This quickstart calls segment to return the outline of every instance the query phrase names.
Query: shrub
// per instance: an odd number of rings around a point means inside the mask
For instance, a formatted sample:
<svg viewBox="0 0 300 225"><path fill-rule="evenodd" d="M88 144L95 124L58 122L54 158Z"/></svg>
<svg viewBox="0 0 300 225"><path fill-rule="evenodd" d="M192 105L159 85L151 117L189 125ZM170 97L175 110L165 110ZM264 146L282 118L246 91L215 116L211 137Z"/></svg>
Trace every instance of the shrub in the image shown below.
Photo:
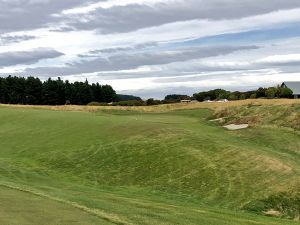
<svg viewBox="0 0 300 225"><path fill-rule="evenodd" d="M291 89L287 88L280 88L279 93L279 97L282 98L292 98L293 96L293 91Z"/></svg>
<svg viewBox="0 0 300 225"><path fill-rule="evenodd" d="M91 106L106 106L109 104L105 103L93 102L91 102L86 105Z"/></svg>
<svg viewBox="0 0 300 225"><path fill-rule="evenodd" d="M161 101L157 100L155 100L152 98L151 98L147 100L146 103L147 106L156 105L162 104L161 103Z"/></svg>
<svg viewBox="0 0 300 225"><path fill-rule="evenodd" d="M275 98L277 96L278 90L278 89L274 87L271 87L267 89L265 93L266 97L269 98Z"/></svg>
<svg viewBox="0 0 300 225"><path fill-rule="evenodd" d="M139 100L131 100L127 101L122 101L113 103L113 106L144 106L147 104L143 101Z"/></svg>
<svg viewBox="0 0 300 225"><path fill-rule="evenodd" d="M273 211L278 212L278 214L273 216L278 216L283 218L294 219L299 219L300 213L300 197L299 193L295 192L297 193L279 193L275 195L269 196L268 198L260 200L256 200L249 203L243 207L243 209L257 213L259 213L267 215L272 215L267 212Z"/></svg>

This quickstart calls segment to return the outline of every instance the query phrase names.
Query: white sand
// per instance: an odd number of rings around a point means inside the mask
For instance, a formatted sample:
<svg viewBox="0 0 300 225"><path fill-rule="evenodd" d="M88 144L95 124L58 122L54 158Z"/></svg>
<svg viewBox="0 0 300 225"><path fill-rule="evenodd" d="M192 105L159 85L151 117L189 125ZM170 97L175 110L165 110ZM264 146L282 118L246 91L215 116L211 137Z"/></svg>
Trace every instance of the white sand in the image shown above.
<svg viewBox="0 0 300 225"><path fill-rule="evenodd" d="M249 127L249 125L247 124L238 124L240 125L235 124L231 124L223 127L229 130L236 130L245 129Z"/></svg>

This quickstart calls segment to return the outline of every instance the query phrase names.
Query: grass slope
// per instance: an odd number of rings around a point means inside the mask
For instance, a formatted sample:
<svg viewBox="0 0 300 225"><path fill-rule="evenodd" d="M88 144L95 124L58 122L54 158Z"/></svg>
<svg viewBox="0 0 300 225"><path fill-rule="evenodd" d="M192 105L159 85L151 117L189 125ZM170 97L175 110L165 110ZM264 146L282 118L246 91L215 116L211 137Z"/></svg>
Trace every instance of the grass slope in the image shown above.
<svg viewBox="0 0 300 225"><path fill-rule="evenodd" d="M53 215L63 219L59 211L65 210L68 217L75 219L61 224L104 224L230 224L298 224L290 220L280 219L257 215L272 212L279 217L298 219L299 213L297 197L300 185L300 140L297 126L283 127L281 123L274 127L271 120L266 125L258 121L250 129L234 132L226 131L217 124L207 121L214 116L212 111L205 109L195 109L154 113L107 110L93 108L92 112L74 112L56 111L26 108L0 107L0 176L1 180L0 199L4 198L10 190L12 201L20 206L14 210L4 204L0 204L0 211L7 210L5 219L13 224L16 217L21 224L39 224L41 220L50 221ZM229 117L228 122L237 120L229 113L238 109L231 109L215 115ZM36 198L29 207L29 211L24 211L19 202L29 201ZM271 110L280 111L277 107L291 107L298 113L296 106L280 106L268 106ZM258 115L264 111L263 106L252 106ZM48 203L51 212L45 217L43 210ZM239 115L249 111L250 106L246 104ZM30 222L31 216L38 220ZM247 213L247 210L258 214Z"/></svg>
<svg viewBox="0 0 300 225"><path fill-rule="evenodd" d="M19 190L15 190L10 188L4 187L0 187L0 224L18 225L22 224L23 225L42 224L44 225L65 224L80 225L101 224L105 225L110 223L86 212L84 212L71 206L47 199L28 193Z"/></svg>

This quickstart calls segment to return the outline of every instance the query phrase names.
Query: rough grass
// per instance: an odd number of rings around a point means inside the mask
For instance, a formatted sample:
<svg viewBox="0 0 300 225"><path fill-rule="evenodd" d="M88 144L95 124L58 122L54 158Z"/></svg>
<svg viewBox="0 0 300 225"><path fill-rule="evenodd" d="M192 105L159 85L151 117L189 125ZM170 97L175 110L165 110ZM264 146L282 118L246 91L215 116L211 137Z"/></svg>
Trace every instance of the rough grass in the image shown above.
<svg viewBox="0 0 300 225"><path fill-rule="evenodd" d="M274 101L259 100L259 104L247 101L212 105L204 103L186 105L182 104L144 108L93 108L68 106L51 108L43 107L0 106L0 138L1 142L0 161L0 178L4 186L14 188L14 192L21 191L11 200L17 202L31 194L40 200L41 209L48 202L73 209L75 215L89 216L94 220L90 224L129 224L246 224L297 224L297 222L265 216L266 212L273 212L273 216L298 220L297 197L298 190L300 181L300 141L299 134L295 127L272 121L285 121L289 116L288 112L280 116L281 110L276 107L291 108L297 112L297 105L293 99L286 102ZM259 121L252 128L240 131L227 131L214 122L208 120L216 116L205 107L214 108L220 115L229 117L231 121L248 116L250 109L267 118L269 122ZM19 224L29 224L28 216L47 219L34 205L31 211L23 211L21 206L15 210L10 210L6 215L6 221L13 220L19 214ZM6 195L5 189L0 188L0 197ZM89 219L78 219L80 225ZM175 110L194 107L200 109ZM5 204L0 205L0 211L5 209ZM231 112L238 112L236 119ZM232 105L241 106L240 111ZM264 115L266 110L274 113ZM254 212L258 214L249 214L244 211ZM281 204L288 207L275 207ZM30 224L43 224L38 221ZM66 222L62 224L73 224Z"/></svg>
<svg viewBox="0 0 300 225"><path fill-rule="evenodd" d="M282 105L261 105L250 104L242 106L219 109L214 115L218 118L224 118L222 122L225 123L235 123L239 124L246 123L250 124L252 126L273 126L291 128L296 130L300 130L300 104Z"/></svg>
<svg viewBox="0 0 300 225"><path fill-rule="evenodd" d="M294 139L290 139L291 133L296 133L295 137L299 136L300 124L300 104L284 105L261 105L249 104L245 106L226 108L220 110L215 113L216 118L224 118L221 120L216 120L223 124L231 124L229 123L241 124L246 123L253 127L255 127L258 132L259 128L263 131L267 129L274 134L276 129L277 130L285 128L290 131L283 132L277 136L273 135L267 139L261 140L260 134L266 136L260 132L257 133L257 140L262 142L266 145L273 146L274 150L280 148L286 150L282 153L290 152L297 158L299 158L300 149L298 141ZM295 185L290 191L286 190L282 192L274 194L264 199L255 200L244 206L244 208L251 211L265 214L271 216L283 217L298 220L300 216L300 184L299 179L296 179ZM274 168L276 168L281 171L290 171L293 169L273 159L266 160L262 159L261 160L267 163L272 163ZM290 144L290 148L286 146Z"/></svg>
<svg viewBox="0 0 300 225"><path fill-rule="evenodd" d="M298 192L281 192L283 193L279 193L269 196L268 198L254 201L244 206L244 209L255 212L259 213L263 213L262 212L266 215L286 218L293 219L299 221L300 215L300 193Z"/></svg>
<svg viewBox="0 0 300 225"><path fill-rule="evenodd" d="M43 109L63 111L78 111L91 112L116 110L123 111L151 112L167 112L176 110L199 109L212 109L217 111L226 108L243 106L252 105L258 105L256 106L265 105L287 105L287 106L295 104L300 104L300 99L246 99L248 100L232 101L224 103L213 102L209 103L204 102L196 103L184 103L172 104L149 106L130 106L126 107L122 106L79 106L75 105L55 106L39 106L17 105L2 105L3 107L22 108Z"/></svg>

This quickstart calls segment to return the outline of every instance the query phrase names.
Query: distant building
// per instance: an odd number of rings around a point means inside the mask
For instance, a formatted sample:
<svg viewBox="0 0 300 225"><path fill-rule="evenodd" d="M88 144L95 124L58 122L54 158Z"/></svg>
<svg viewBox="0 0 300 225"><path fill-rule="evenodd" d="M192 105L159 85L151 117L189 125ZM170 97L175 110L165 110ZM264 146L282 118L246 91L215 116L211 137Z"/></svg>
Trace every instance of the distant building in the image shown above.
<svg viewBox="0 0 300 225"><path fill-rule="evenodd" d="M300 81L296 81L292 82L285 82L280 86L282 87L291 89L293 92L294 98L296 99L300 98Z"/></svg>
<svg viewBox="0 0 300 225"><path fill-rule="evenodd" d="M216 102L229 102L229 100L227 99L221 99Z"/></svg>

